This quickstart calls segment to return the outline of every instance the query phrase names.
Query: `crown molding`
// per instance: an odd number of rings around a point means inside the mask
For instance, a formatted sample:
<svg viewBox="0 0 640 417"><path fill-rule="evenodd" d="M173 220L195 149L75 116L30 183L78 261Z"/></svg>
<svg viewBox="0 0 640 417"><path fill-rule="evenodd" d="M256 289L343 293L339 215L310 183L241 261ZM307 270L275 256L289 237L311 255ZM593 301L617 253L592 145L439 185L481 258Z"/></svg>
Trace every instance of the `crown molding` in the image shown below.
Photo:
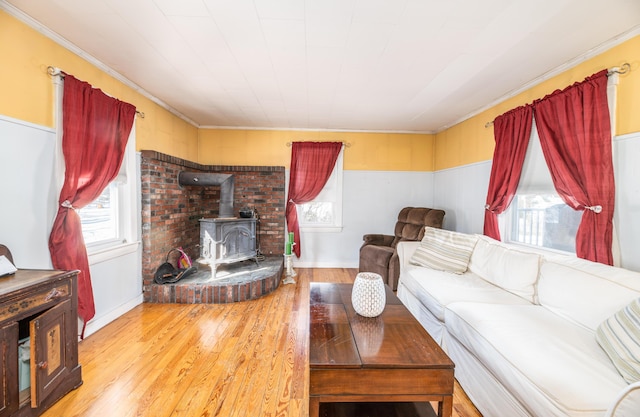
<svg viewBox="0 0 640 417"><path fill-rule="evenodd" d="M385 134L409 134L432 135L436 133L432 131L416 131L394 130L369 130L347 129L337 129L315 128L301 128L279 127L250 127L228 126L218 126L204 125L198 127L203 129L220 130L239 130L262 131L289 131L312 132L344 133L362 133Z"/></svg>
<svg viewBox="0 0 640 417"><path fill-rule="evenodd" d="M157 97L151 94L138 85L77 46L57 33L48 28L38 21L4 0L0 0L0 10L4 10L10 15L27 25L38 32L91 64L103 72L137 92L184 121L196 127L200 127L197 123L181 113ZM63 72L65 68L60 68Z"/></svg>
<svg viewBox="0 0 640 417"><path fill-rule="evenodd" d="M521 93L526 91L541 83L550 79L612 48L640 34L640 25L638 25L628 31L623 33L575 58L538 77L531 81L476 110L440 128L436 133L440 133L485 111L492 108L505 101L516 96Z"/></svg>
<svg viewBox="0 0 640 417"><path fill-rule="evenodd" d="M479 114L498 105L503 102L588 60L640 34L640 24L631 29L571 60L540 76L478 109L449 123L434 131L389 131L337 129L289 128L221 126L200 125L174 108L106 65L74 44L37 21L4 0L0 0L0 9L26 24L43 35L87 61L99 69L137 92L184 121L199 129L235 130L296 131L355 133L402 134L436 134L446 130Z"/></svg>

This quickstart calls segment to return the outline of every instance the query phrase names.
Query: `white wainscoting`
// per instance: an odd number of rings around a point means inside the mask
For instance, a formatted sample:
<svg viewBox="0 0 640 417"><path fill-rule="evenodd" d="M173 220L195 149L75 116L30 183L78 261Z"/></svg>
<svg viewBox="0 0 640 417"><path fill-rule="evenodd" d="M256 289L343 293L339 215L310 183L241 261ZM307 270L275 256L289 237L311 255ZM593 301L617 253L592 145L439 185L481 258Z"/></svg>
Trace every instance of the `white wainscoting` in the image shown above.
<svg viewBox="0 0 640 417"><path fill-rule="evenodd" d="M6 117L0 115L0 198L2 202L0 206L0 243L5 244L11 251L17 267L24 269L52 269L48 246L48 238L56 213L58 196L53 183L53 171L55 140L55 131L49 128Z"/></svg>
<svg viewBox="0 0 640 417"><path fill-rule="evenodd" d="M640 271L640 258L639 254L640 236L640 132L614 137L614 158L616 189L616 206L614 214L614 224L620 247L621 266L630 270Z"/></svg>
<svg viewBox="0 0 640 417"><path fill-rule="evenodd" d="M142 288L141 262L142 246L140 242L134 245L129 245L130 250L126 254L90 264L96 312L96 316L87 325L85 332L85 337L93 333L143 301Z"/></svg>
<svg viewBox="0 0 640 417"><path fill-rule="evenodd" d="M58 196L53 178L55 130L0 115L0 195L2 199L0 207L0 243L5 244L11 250L17 267L24 269L51 269L52 265L48 248L48 237L56 213ZM96 310L96 315L87 325L85 335L93 333L142 301L141 244L138 236L138 241L128 245L128 250L118 251L112 256L89 257ZM131 216L136 230L140 230L139 202Z"/></svg>
<svg viewBox="0 0 640 417"><path fill-rule="evenodd" d="M473 164L439 171L435 173L434 182L434 205L446 211L444 225L445 229L466 233L482 233L484 222L484 209L491 167L491 160Z"/></svg>
<svg viewBox="0 0 640 417"><path fill-rule="evenodd" d="M301 232L301 245L302 253L300 258L294 258L294 267L335 267L354 268L358 266L359 252L363 235L370 233L393 234L398 213L405 206L433 207L433 182L434 174L429 172L386 171L355 171L345 170L343 190L343 228L341 232ZM288 170L285 178L290 176Z"/></svg>

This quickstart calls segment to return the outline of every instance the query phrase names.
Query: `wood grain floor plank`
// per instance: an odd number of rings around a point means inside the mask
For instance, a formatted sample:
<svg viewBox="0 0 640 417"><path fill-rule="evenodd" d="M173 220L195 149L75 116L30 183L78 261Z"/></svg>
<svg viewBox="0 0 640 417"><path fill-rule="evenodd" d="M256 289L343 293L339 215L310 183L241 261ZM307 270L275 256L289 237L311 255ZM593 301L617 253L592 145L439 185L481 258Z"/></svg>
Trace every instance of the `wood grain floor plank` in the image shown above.
<svg viewBox="0 0 640 417"><path fill-rule="evenodd" d="M339 268L311 269L299 268L295 285L282 285L273 293L253 301L220 305L145 304L138 306L80 343L79 348L80 362L83 368L83 385L66 396L44 413L43 417L236 417L250 416L279 417L304 417L308 415L309 376L308 343L309 283L323 281L349 283L355 279L358 270ZM454 417L481 417L456 383L454 394Z"/></svg>
<svg viewBox="0 0 640 417"><path fill-rule="evenodd" d="M232 416L259 415L260 410L269 394L270 382L273 377L273 368L272 366L274 359L280 356L284 348L281 333L288 328L288 312L284 309L274 309L268 310L271 312L268 323L261 332L260 337L260 342L253 351L252 356L253 368L249 370L248 377L238 398L234 406L233 412ZM278 300L288 305L288 298L286 294Z"/></svg>
<svg viewBox="0 0 640 417"><path fill-rule="evenodd" d="M192 382L184 387L183 396L173 410L169 410L162 415L183 416L191 416L198 415L204 404L218 397L211 392L220 384L224 384L224 381L219 382L222 374L221 367L232 359L234 352L230 349L226 349L226 343L236 344L238 338L229 336L241 322L243 317L240 313L245 309L241 306L233 304L226 306L211 306L212 309L221 309L225 313L221 315L212 314L203 316L200 325L203 332L207 329L213 329L212 333L209 338L201 339L202 354L199 359L194 365L195 374Z"/></svg>
<svg viewBox="0 0 640 417"><path fill-rule="evenodd" d="M211 344L218 334L217 327L221 322L208 326L200 324L211 314L213 318L218 316L217 312L207 309L198 313L202 315L198 320L198 325L194 325L194 332L190 335L184 335L175 355L168 354L165 361L159 361L154 369L161 370L156 379L158 381L172 381L169 387L151 385L139 403L136 415L168 415L166 411L175 409L183 398L188 387L193 384L205 362L210 361L209 350L203 347Z"/></svg>
<svg viewBox="0 0 640 417"><path fill-rule="evenodd" d="M212 389L212 393L208 407L211 416L229 416L234 408L236 399L239 391L241 389L247 375L247 369L250 364L249 355L249 351L254 345L259 334L259 328L261 320L252 319L252 315L256 314L259 318L264 312L264 302L261 300L256 303L252 303L254 308L259 305L259 309L253 308L249 308L236 328L229 343L225 345L223 350L234 352L231 356L220 363L222 369L220 370L222 377L218 379Z"/></svg>
<svg viewBox="0 0 640 417"><path fill-rule="evenodd" d="M263 386L264 392L258 407L252 410L255 414L251 413L246 415L270 415L272 410L276 408L276 402L279 398L278 391L281 380L288 378L282 374L286 355L289 332L291 325L291 312L284 309L280 309L283 314L277 316L270 327L278 330L273 335L275 343L275 349L272 350L270 355L265 355L263 363L266 365L265 378L254 382ZM286 288L286 299L290 300L293 295L291 288ZM284 305L290 305L288 301ZM244 414L238 413L239 417Z"/></svg>

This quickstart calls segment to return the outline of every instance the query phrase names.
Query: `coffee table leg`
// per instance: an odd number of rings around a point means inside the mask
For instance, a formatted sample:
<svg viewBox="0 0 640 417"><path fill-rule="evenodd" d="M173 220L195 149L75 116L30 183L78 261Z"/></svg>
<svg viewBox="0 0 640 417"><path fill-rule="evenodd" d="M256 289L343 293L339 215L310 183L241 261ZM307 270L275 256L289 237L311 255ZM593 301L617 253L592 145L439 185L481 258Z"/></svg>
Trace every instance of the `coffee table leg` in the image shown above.
<svg viewBox="0 0 640 417"><path fill-rule="evenodd" d="M442 401L438 401L438 416L441 417L451 417L452 415L453 396L445 396Z"/></svg>
<svg viewBox="0 0 640 417"><path fill-rule="evenodd" d="M320 402L318 397L310 397L309 402L309 417L319 417L319 406Z"/></svg>

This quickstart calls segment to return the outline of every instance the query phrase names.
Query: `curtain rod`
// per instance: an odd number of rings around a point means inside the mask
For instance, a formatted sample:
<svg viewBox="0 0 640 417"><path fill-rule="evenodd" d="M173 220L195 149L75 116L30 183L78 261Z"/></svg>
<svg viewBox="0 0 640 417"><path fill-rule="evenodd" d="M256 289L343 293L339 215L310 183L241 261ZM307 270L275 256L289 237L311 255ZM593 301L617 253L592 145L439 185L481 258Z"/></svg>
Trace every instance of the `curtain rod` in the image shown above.
<svg viewBox="0 0 640 417"><path fill-rule="evenodd" d="M338 141L341 142L343 145L344 146L348 148L351 147L351 143L350 142ZM291 147L293 143L294 142L287 142L286 145L287 147Z"/></svg>
<svg viewBox="0 0 640 417"><path fill-rule="evenodd" d="M631 68L629 63L624 63L619 67L614 67L610 70L608 71L607 75L610 76L614 74L625 74L631 71Z"/></svg>
<svg viewBox="0 0 640 417"><path fill-rule="evenodd" d="M624 63L619 67L614 67L610 69L607 73L607 76L610 76L614 74L626 74L631 71L631 67L629 63ZM494 125L494 121L490 121L485 124L485 128L488 128Z"/></svg>
<svg viewBox="0 0 640 417"><path fill-rule="evenodd" d="M67 74L58 68L52 66L48 66L47 69L47 73L51 76L59 76L62 78L66 77L64 76ZM141 111L136 110L136 114L140 116L143 120L145 117L145 113Z"/></svg>

